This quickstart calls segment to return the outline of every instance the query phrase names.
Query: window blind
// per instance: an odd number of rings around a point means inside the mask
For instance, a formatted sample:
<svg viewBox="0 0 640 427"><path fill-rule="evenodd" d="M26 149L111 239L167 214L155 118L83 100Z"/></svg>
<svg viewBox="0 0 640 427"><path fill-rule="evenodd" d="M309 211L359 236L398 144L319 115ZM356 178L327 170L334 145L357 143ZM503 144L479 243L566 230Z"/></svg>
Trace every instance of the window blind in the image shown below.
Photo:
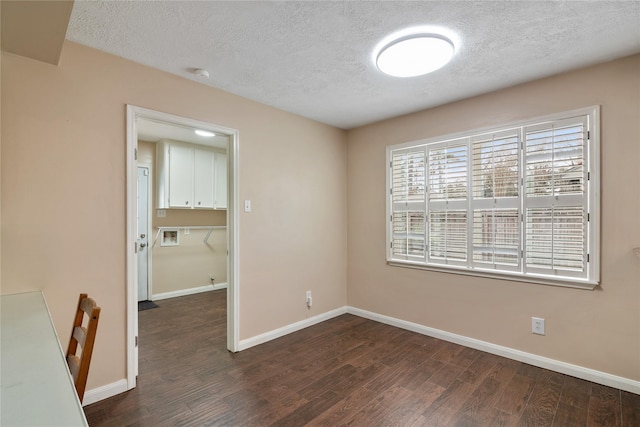
<svg viewBox="0 0 640 427"><path fill-rule="evenodd" d="M466 140L455 140L439 144L434 144L427 149L428 163L428 230L429 242L428 259L433 262L438 262L446 264L459 264L467 260L467 211L466 207L468 195L468 148Z"/></svg>
<svg viewBox="0 0 640 427"><path fill-rule="evenodd" d="M426 178L425 149L421 148L413 150L402 150L394 153L391 163L392 176L391 195L393 208L392 213L392 240L391 247L394 257L401 259L424 258L425 250L426 213L424 206L425 200Z"/></svg>
<svg viewBox="0 0 640 427"><path fill-rule="evenodd" d="M585 147L587 139L587 117L582 117L525 127L526 196L524 202L526 218L526 245L525 268L529 271L547 274L580 277L586 276L588 252L587 248L588 214L588 200L586 196L586 188Z"/></svg>

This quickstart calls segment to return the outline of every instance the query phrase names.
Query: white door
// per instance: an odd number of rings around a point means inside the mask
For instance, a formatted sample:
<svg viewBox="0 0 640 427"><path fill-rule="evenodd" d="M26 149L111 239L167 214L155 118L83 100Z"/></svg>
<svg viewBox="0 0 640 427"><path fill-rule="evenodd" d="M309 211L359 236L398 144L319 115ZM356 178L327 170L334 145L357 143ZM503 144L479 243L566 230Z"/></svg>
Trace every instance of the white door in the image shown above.
<svg viewBox="0 0 640 427"><path fill-rule="evenodd" d="M149 237L149 226L148 222L149 218L149 168L138 166L137 170L138 175L137 220L137 233L138 251L137 255L138 271L138 301L144 301L149 299L148 273Z"/></svg>

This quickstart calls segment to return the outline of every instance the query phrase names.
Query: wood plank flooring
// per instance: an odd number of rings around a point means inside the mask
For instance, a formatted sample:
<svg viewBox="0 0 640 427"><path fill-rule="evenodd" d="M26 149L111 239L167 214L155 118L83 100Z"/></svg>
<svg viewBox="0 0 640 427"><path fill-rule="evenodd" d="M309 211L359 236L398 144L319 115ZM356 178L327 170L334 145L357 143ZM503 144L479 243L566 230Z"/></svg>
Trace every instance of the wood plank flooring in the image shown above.
<svg viewBox="0 0 640 427"><path fill-rule="evenodd" d="M226 291L222 290L157 302L160 307L139 313L140 341L138 387L132 390L86 407L85 412L91 426L471 426L631 426L640 427L640 396L557 373L351 315L344 315L236 354L226 351Z"/></svg>

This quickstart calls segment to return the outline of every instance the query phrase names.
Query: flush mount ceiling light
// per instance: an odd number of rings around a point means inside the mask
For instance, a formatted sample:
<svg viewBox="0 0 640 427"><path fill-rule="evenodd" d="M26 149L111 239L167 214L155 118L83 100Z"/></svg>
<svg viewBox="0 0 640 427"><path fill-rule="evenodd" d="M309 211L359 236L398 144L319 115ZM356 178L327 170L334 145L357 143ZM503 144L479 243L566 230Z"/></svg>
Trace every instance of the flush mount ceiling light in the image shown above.
<svg viewBox="0 0 640 427"><path fill-rule="evenodd" d="M430 73L446 65L452 58L455 52L454 44L447 38L438 34L421 34L405 35L384 45L376 56L376 66L385 74L398 77L413 77Z"/></svg>
<svg viewBox="0 0 640 427"><path fill-rule="evenodd" d="M208 131L197 129L198 130L194 130L194 133L200 136L207 137L214 137L215 135L215 133Z"/></svg>

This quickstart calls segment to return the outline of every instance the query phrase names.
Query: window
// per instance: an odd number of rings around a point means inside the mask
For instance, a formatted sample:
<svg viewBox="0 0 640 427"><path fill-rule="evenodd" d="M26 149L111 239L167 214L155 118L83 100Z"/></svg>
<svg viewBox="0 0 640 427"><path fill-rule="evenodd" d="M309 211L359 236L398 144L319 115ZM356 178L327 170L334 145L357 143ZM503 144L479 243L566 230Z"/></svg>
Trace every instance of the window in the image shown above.
<svg viewBox="0 0 640 427"><path fill-rule="evenodd" d="M535 282L593 288L599 281L599 240L597 218L599 210L598 135L599 107L591 107L497 128L387 147L389 198L388 196L387 261L392 264L498 277Z"/></svg>

